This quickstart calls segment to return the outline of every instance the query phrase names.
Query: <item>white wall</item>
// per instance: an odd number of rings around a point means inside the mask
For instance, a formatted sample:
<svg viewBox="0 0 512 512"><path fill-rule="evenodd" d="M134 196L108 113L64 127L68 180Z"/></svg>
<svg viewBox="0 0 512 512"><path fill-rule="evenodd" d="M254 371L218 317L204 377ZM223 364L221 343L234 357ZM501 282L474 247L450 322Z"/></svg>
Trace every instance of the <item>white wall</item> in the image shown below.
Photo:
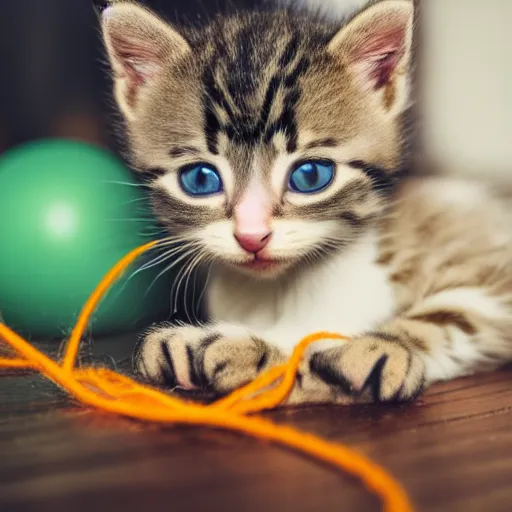
<svg viewBox="0 0 512 512"><path fill-rule="evenodd" d="M469 173L491 173L512 176L512 0L422 0L421 21L424 34L424 43L422 55L423 73L423 111L426 117L425 141L432 157L454 171Z"/></svg>

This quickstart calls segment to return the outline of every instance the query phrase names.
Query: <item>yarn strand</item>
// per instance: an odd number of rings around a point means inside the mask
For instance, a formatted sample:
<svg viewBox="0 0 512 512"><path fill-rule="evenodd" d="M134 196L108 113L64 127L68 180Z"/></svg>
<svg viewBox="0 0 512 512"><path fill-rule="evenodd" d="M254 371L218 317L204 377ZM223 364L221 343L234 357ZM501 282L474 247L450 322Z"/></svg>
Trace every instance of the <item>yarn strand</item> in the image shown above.
<svg viewBox="0 0 512 512"><path fill-rule="evenodd" d="M210 405L204 405L184 400L137 382L127 377L107 369L91 368L75 368L76 359L83 334L96 307L115 281L138 256L157 245L156 241L131 251L109 271L94 291L84 306L67 344L65 354L60 364L39 351L28 342L5 325L0 323L0 338L17 353L17 358L0 358L0 368L11 370L28 369L38 371L68 392L73 397L87 406L119 415L145 421L166 424L182 424L228 430L276 443L309 456L358 477L370 491L378 495L383 503L383 512L412 512L413 508L403 488L382 468L364 456L343 445L328 442L309 434L284 426L278 425L252 414L277 407L288 397L293 387L298 367L308 346L315 341L326 339L349 340L340 334L325 332L316 333L306 337L296 347L289 361L264 373L251 383Z"/></svg>
<svg viewBox="0 0 512 512"><path fill-rule="evenodd" d="M28 370L32 370L36 369L35 365L25 360L19 359L0 358L0 368L9 369Z"/></svg>
<svg viewBox="0 0 512 512"><path fill-rule="evenodd" d="M65 370L71 371L75 363L83 333L87 327L90 317L94 312L97 306L112 285L136 258L157 245L158 241L154 241L136 248L120 260L105 276L89 298L82 310L68 342L67 348L62 365Z"/></svg>

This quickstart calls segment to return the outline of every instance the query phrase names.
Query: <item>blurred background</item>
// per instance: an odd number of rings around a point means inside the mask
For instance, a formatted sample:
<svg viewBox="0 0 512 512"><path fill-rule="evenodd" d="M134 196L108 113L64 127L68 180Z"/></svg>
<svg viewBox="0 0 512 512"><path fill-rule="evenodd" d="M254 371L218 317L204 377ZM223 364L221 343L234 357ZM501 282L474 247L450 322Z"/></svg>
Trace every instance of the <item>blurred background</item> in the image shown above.
<svg viewBox="0 0 512 512"><path fill-rule="evenodd" d="M476 175L509 180L512 176L512 32L509 27L512 16L512 0L423 0L421 4L420 24L422 39L420 61L422 65L421 108L424 114L424 143L429 159L452 172L465 175Z"/></svg>
<svg viewBox="0 0 512 512"><path fill-rule="evenodd" d="M118 151L118 146L112 121L112 106L107 66L99 32L98 16L93 4L103 4L101 0L19 0L12 2L1 0L0 8L0 154L10 147L39 138L60 136L99 144ZM232 5L248 7L257 4L259 0L148 0L143 2L175 23L204 23L215 13L226 9Z"/></svg>
<svg viewBox="0 0 512 512"><path fill-rule="evenodd" d="M421 58L422 67L421 108L425 118L423 125L424 145L430 158L438 164L460 173L483 173L507 176L512 166L512 59L509 52L512 47L512 32L507 28L512 15L512 2L507 0L428 0L421 3ZM0 153L11 146L42 137L62 136L94 142L118 150L112 123L109 80L92 0L18 0L12 3L5 0L0 3L0 61L2 70L0 84ZM215 13L236 6L251 7L265 0L147 0L143 2L177 24L185 22L204 23ZM359 4L365 0L309 0L335 14L341 6Z"/></svg>

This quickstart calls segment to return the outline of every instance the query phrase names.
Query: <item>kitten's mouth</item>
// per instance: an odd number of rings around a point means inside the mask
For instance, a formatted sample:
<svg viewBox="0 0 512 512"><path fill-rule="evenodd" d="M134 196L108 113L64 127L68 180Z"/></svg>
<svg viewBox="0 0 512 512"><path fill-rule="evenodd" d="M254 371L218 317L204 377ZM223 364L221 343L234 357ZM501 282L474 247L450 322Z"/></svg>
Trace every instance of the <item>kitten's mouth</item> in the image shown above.
<svg viewBox="0 0 512 512"><path fill-rule="evenodd" d="M236 266L243 269L261 272L265 272L278 270L281 267L285 266L287 264L283 260L270 258L258 255L256 255L253 259L245 261L240 262L236 262Z"/></svg>
<svg viewBox="0 0 512 512"><path fill-rule="evenodd" d="M273 269L281 265L283 263L277 260L263 259L256 259L246 262L239 263L239 266L249 269L258 270L264 270Z"/></svg>

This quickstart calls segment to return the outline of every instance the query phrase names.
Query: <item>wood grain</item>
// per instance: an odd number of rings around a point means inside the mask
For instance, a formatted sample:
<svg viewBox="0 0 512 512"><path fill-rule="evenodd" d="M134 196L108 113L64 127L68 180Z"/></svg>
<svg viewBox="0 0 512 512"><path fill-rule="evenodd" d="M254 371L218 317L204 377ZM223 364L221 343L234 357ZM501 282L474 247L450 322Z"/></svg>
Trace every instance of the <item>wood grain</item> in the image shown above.
<svg viewBox="0 0 512 512"><path fill-rule="evenodd" d="M84 409L71 401L59 390L38 376L4 376L0 380L0 511L97 511L121 508L125 511L194 511L201 510L294 511L341 510L358 512L379 510L379 504L357 481L279 447L231 434L205 429L148 425ZM385 466L402 482L420 511L470 511L509 512L512 498L512 370L504 370L435 386L421 401L404 406L316 407L275 411L267 415L272 419L354 447ZM115 340L95 345L100 353L115 354L116 367L123 367L129 360L121 354L132 345L132 340Z"/></svg>

